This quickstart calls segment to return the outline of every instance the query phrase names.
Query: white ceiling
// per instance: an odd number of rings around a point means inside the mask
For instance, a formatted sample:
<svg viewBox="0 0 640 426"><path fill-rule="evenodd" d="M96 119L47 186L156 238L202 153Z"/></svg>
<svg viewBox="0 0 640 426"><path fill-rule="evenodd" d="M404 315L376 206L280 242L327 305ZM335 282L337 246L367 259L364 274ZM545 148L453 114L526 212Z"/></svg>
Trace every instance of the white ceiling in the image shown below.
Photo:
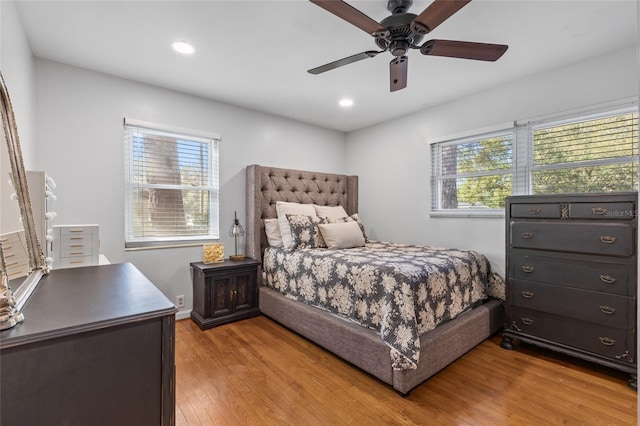
<svg viewBox="0 0 640 426"><path fill-rule="evenodd" d="M550 0L474 0L438 27L424 39L447 39L507 44L510 50L496 63L425 56L414 50L409 53L408 88L397 92L389 93L388 63L393 57L387 53L318 75L307 74L308 69L363 51L377 49L371 36L306 0L214 1L32 1L18 0L18 10L35 56L143 82L347 132L381 122L549 70L636 45L638 21L637 0L564 1ZM387 17L386 0L353 1L347 1L377 21ZM177 40L187 40L195 46L196 53L188 58L171 51L170 43ZM338 99L346 96L353 98L356 104L348 110L338 108ZM431 1L414 1L411 12L419 14Z"/></svg>

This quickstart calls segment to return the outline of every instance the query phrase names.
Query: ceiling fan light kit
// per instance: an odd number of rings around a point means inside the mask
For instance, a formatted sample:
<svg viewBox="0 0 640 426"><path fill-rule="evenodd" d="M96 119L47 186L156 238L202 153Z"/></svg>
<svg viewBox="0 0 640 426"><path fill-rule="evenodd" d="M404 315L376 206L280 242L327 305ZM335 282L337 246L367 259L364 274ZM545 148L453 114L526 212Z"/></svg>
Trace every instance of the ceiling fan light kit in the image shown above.
<svg viewBox="0 0 640 426"><path fill-rule="evenodd" d="M408 56L406 55L410 49L418 50L424 55L487 61L496 61L507 51L508 45L433 39L420 44L425 35L429 33L472 0L435 0L419 15L407 12L414 0L389 0L386 7L392 14L379 23L344 1L338 0L309 0L312 2L373 36L376 44L382 51L366 51L308 70L312 74L318 74L365 59L374 57L383 52L388 51L394 56L390 63L390 92L404 89L407 85Z"/></svg>

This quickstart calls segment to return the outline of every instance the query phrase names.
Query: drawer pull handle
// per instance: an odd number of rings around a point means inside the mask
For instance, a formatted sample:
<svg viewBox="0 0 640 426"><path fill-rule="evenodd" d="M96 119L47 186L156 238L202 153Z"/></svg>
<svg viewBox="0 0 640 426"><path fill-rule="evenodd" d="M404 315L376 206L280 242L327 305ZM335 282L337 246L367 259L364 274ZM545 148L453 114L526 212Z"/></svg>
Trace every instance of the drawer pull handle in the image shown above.
<svg viewBox="0 0 640 426"><path fill-rule="evenodd" d="M525 317L524 316L521 320L524 325L532 325L534 321L532 319Z"/></svg>
<svg viewBox="0 0 640 426"><path fill-rule="evenodd" d="M522 291L521 293L524 298L529 299L533 298L534 294L533 292L527 291Z"/></svg>
<svg viewBox="0 0 640 426"><path fill-rule="evenodd" d="M541 209L539 208L530 208L529 211L530 214L534 214L536 215L541 213Z"/></svg>
<svg viewBox="0 0 640 426"><path fill-rule="evenodd" d="M533 232L525 232L521 233L522 238L526 239L530 239L533 238L534 234Z"/></svg>
<svg viewBox="0 0 640 426"><path fill-rule="evenodd" d="M529 265L523 265L521 268L523 272L528 273L530 273L534 271L534 267Z"/></svg>
<svg viewBox="0 0 640 426"><path fill-rule="evenodd" d="M610 276L606 275L600 275L600 280L603 282L608 284L612 284L616 282L617 280L614 278Z"/></svg>
<svg viewBox="0 0 640 426"><path fill-rule="evenodd" d="M633 358L629 355L629 351L625 351L623 354L614 356L616 359L625 360L632 363L633 362Z"/></svg>
<svg viewBox="0 0 640 426"><path fill-rule="evenodd" d="M608 244L613 244L616 240L616 238L615 237L607 236L601 236L600 238L601 242Z"/></svg>
<svg viewBox="0 0 640 426"><path fill-rule="evenodd" d="M608 314L610 315L615 313L616 310L617 309L610 306L602 306L601 304L600 308L603 313Z"/></svg>
<svg viewBox="0 0 640 426"><path fill-rule="evenodd" d="M608 346L612 346L615 344L615 340L607 337L599 337L600 342L604 345Z"/></svg>
<svg viewBox="0 0 640 426"><path fill-rule="evenodd" d="M605 208L599 207L594 207L593 209L592 207L592 212L597 215L603 215L607 213L609 211Z"/></svg>

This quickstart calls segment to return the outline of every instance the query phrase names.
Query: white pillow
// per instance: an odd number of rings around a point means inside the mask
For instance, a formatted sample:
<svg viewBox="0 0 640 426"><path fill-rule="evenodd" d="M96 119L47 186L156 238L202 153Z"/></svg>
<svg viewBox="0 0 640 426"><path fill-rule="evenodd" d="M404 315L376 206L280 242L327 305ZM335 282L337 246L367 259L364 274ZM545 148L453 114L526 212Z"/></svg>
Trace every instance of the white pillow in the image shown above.
<svg viewBox="0 0 640 426"><path fill-rule="evenodd" d="M365 245L365 239L360 227L356 221L347 221L349 222L322 224L318 225L323 238L326 244L329 249L344 249L348 248L361 247Z"/></svg>
<svg viewBox="0 0 640 426"><path fill-rule="evenodd" d="M314 206L317 216L322 217L327 217L331 219L337 219L349 216L342 206L321 206L313 204Z"/></svg>
<svg viewBox="0 0 640 426"><path fill-rule="evenodd" d="M303 204L290 202L278 201L276 203L276 209L280 231L284 247L290 249L293 245L293 241L289 222L287 218L287 214L294 214L317 217L316 216L315 210L312 204Z"/></svg>
<svg viewBox="0 0 640 426"><path fill-rule="evenodd" d="M271 219L264 219L265 229L266 234L269 246L274 247L282 247L283 245L278 219L276 217Z"/></svg>

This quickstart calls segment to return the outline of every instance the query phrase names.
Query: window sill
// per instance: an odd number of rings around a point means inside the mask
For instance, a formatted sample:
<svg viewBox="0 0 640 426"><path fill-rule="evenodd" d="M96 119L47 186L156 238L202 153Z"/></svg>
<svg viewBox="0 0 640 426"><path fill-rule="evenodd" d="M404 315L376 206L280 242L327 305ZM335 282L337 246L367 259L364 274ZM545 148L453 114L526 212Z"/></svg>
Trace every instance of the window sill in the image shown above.
<svg viewBox="0 0 640 426"><path fill-rule="evenodd" d="M154 249L167 249L202 246L213 242L218 242L218 239L213 240L210 239L206 240L175 241L140 242L133 242L125 243L125 251L151 250Z"/></svg>
<svg viewBox="0 0 640 426"><path fill-rule="evenodd" d="M433 210L429 212L429 218L475 218L498 219L504 219L505 215L504 210L499 210L489 209L485 210L463 209L458 210Z"/></svg>

